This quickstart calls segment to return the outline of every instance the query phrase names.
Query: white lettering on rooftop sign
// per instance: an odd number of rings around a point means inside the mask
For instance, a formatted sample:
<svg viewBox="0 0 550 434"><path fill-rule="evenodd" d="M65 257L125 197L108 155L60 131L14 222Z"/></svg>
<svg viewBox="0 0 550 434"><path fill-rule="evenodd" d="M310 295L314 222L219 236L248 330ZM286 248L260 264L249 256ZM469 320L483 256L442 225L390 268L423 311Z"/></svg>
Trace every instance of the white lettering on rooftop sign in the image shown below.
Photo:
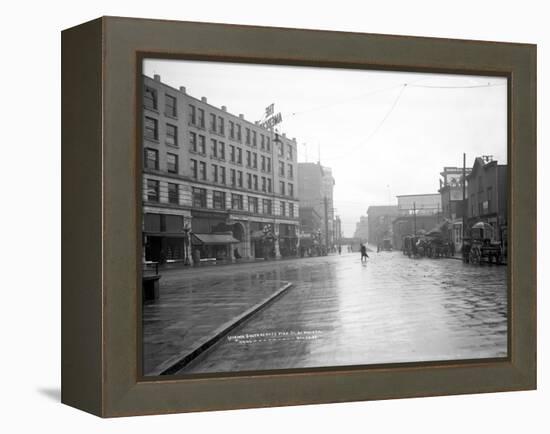
<svg viewBox="0 0 550 434"><path fill-rule="evenodd" d="M264 128L269 129L278 124L282 122L282 117L281 113L277 113L266 120L259 124Z"/></svg>

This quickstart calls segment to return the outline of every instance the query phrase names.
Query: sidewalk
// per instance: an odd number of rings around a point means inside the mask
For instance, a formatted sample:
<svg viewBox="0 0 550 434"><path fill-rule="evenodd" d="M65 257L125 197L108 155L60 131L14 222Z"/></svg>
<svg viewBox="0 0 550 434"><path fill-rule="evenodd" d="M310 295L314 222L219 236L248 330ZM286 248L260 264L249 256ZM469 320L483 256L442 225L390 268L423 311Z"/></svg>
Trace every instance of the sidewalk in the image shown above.
<svg viewBox="0 0 550 434"><path fill-rule="evenodd" d="M143 375L158 375L170 373L182 367L189 361L221 339L231 330L245 321L291 287L290 282L276 280L276 276L261 273L254 275L236 272L231 276L219 276L208 273L182 273L172 272L164 274L161 271L160 290L160 299L143 305Z"/></svg>
<svg viewBox="0 0 550 434"><path fill-rule="evenodd" d="M290 261L309 258L318 256L288 256L284 257L282 256L278 258L270 258L266 260L262 258L257 258L249 259L243 258L236 260L227 261L227 260L214 261L202 262L198 265L183 265L183 261L164 263L166 264L159 265L159 270L169 270L198 269L206 267L212 267L229 266L254 263L266 263L276 261ZM339 253L329 253L325 256L335 256Z"/></svg>
<svg viewBox="0 0 550 434"><path fill-rule="evenodd" d="M253 263L257 263L268 262L262 258L254 258L250 259L240 258L242 259L224 260L219 260L205 261L201 262L197 265L184 265L182 261L172 262L168 262L158 266L160 270L181 269L193 269L216 266L216 267L242 264ZM276 261L292 259L298 259L295 257L281 257L279 258L270 258L269 261Z"/></svg>
<svg viewBox="0 0 550 434"><path fill-rule="evenodd" d="M463 261L462 253L459 252L447 257L433 258L426 258L429 259L452 259L456 260ZM507 261L503 262L499 265L507 265Z"/></svg>

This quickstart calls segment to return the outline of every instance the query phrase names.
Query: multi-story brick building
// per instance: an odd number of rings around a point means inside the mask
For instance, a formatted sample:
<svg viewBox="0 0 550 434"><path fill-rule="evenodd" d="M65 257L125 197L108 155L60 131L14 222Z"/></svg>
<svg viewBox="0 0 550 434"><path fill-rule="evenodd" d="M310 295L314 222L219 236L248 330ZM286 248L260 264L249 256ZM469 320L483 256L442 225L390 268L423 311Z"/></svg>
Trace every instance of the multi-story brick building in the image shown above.
<svg viewBox="0 0 550 434"><path fill-rule="evenodd" d="M143 226L145 259L159 261L197 260L201 258L234 259L235 255L248 258L294 254L298 239L297 158L296 140L287 138L263 127L257 122L247 121L243 115L230 114L225 106L219 108L209 104L206 97L198 99L188 94L185 87L176 89L161 82L160 75L153 78L143 76Z"/></svg>
<svg viewBox="0 0 550 434"><path fill-rule="evenodd" d="M476 158L471 171L466 177L467 183L467 196L468 202L467 217L467 225L468 229L478 222L483 222L488 223L493 227L494 233L494 238L502 243L504 249L507 250L507 225L508 221L507 182L507 165L499 165L497 161L488 156Z"/></svg>

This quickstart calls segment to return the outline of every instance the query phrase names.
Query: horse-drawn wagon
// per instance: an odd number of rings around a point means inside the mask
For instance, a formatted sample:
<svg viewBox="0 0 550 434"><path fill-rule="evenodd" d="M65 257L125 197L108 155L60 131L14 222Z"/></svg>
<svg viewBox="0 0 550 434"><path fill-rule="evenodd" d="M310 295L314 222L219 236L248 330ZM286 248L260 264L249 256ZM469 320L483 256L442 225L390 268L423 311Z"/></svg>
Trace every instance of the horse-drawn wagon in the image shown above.
<svg viewBox="0 0 550 434"><path fill-rule="evenodd" d="M462 250L463 261L472 264L482 264L483 262L501 264L503 255L501 244L495 240L493 227L489 224L484 222L478 222L472 226L470 239L465 237Z"/></svg>

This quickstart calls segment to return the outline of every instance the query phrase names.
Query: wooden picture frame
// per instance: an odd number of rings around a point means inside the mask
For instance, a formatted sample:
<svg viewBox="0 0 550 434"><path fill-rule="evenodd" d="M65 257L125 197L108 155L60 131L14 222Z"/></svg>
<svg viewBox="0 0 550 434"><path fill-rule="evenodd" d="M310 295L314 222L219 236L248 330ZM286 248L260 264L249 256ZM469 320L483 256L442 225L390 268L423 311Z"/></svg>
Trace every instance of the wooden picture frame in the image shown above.
<svg viewBox="0 0 550 434"><path fill-rule="evenodd" d="M536 389L536 45L216 24L105 17L62 31L62 403L105 417L275 406ZM141 284L139 267L141 242L140 186L141 151L138 145L141 114L139 73L141 59L152 54L165 58L406 71L496 75L508 77L509 237L511 255L509 269L509 355L506 359L451 362L410 363L363 367L308 369L279 372L238 373L192 378L141 378L138 360L140 329L138 324Z"/></svg>

